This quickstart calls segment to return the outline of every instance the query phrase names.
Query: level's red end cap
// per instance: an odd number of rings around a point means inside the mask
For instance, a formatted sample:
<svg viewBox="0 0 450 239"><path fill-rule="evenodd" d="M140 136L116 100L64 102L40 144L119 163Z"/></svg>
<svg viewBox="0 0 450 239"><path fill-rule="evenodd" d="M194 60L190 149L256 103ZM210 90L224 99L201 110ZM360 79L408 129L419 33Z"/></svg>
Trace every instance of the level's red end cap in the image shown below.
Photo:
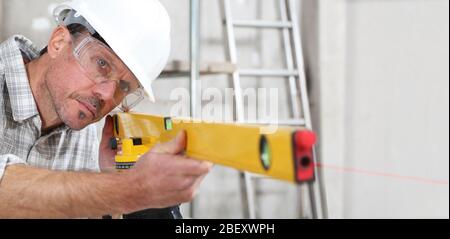
<svg viewBox="0 0 450 239"><path fill-rule="evenodd" d="M315 133L311 131L305 130L301 131L298 131L295 136L295 140L297 145L297 147L301 148L308 149L312 148L316 143L317 141L317 137Z"/></svg>

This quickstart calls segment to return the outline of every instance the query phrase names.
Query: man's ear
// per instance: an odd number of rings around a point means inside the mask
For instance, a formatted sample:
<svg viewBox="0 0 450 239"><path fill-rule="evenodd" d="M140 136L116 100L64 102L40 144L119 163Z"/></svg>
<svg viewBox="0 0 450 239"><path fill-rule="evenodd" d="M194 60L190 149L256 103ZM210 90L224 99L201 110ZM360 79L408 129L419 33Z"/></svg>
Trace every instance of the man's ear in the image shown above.
<svg viewBox="0 0 450 239"><path fill-rule="evenodd" d="M66 47L70 46L71 44L72 39L71 38L70 33L66 27L64 26L58 26L53 32L51 38L47 47L48 54L51 58L55 58L60 54L66 49Z"/></svg>

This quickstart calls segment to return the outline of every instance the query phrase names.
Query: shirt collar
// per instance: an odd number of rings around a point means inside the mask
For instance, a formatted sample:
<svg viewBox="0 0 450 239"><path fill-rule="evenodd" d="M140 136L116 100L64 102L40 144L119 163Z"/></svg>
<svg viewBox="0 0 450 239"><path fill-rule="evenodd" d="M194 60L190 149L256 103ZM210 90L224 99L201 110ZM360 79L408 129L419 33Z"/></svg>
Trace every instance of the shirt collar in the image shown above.
<svg viewBox="0 0 450 239"><path fill-rule="evenodd" d="M33 60L39 56L39 51L33 44L31 41L22 36L13 36L0 45L0 57L3 61L4 69L3 69L10 100L14 121L24 121L39 114L29 81L24 61L24 58L28 60Z"/></svg>

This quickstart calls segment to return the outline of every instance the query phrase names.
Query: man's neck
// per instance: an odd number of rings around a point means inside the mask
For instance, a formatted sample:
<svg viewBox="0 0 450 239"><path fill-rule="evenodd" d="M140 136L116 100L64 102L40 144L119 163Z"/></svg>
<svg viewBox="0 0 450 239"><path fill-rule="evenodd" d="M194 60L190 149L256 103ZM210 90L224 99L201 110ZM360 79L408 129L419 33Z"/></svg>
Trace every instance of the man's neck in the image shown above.
<svg viewBox="0 0 450 239"><path fill-rule="evenodd" d="M46 80L46 74L48 67L49 63L48 56L44 55L37 59L30 62L26 64L26 68L29 81L32 92L40 115L42 123L42 127L41 128L42 132L47 132L62 125L63 123L60 119L58 115L52 102L50 93L47 87Z"/></svg>

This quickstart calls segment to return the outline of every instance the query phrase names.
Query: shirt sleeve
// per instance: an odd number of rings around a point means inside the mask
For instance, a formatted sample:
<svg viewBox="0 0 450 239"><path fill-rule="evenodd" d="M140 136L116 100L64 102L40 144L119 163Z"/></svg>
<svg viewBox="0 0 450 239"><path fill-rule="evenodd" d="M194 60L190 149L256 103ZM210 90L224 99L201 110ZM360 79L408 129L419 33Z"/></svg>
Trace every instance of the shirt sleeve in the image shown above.
<svg viewBox="0 0 450 239"><path fill-rule="evenodd" d="M8 166L18 164L26 164L26 161L14 155L6 154L8 155L0 155L0 181L1 183L6 167Z"/></svg>

